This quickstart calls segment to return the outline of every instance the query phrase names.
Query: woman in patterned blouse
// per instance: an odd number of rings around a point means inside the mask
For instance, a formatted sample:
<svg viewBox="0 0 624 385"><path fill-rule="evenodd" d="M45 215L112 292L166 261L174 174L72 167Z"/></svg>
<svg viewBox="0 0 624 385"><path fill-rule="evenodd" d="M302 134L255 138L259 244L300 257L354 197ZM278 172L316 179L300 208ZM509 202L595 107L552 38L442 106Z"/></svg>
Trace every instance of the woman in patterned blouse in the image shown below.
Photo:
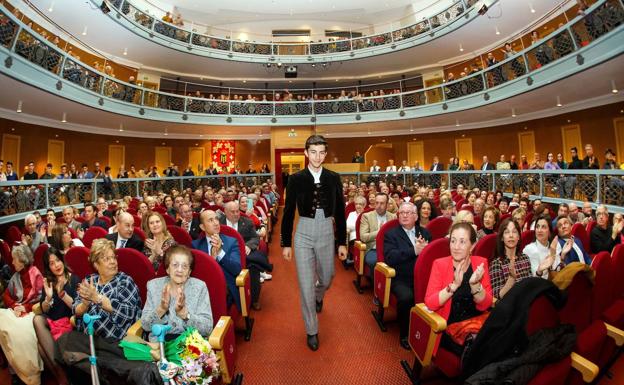
<svg viewBox="0 0 624 385"><path fill-rule="evenodd" d="M144 216L143 225L143 230L146 236L143 253L148 257L156 272L157 271L163 259L164 255L169 248L177 244L167 229L165 220L161 214L157 212L150 212Z"/></svg>
<svg viewBox="0 0 624 385"><path fill-rule="evenodd" d="M531 266L529 258L520 251L520 236L521 232L519 224L510 218L503 220L499 228L497 239L497 257L490 263L489 270L493 294L498 299L502 298L516 283L531 276Z"/></svg>

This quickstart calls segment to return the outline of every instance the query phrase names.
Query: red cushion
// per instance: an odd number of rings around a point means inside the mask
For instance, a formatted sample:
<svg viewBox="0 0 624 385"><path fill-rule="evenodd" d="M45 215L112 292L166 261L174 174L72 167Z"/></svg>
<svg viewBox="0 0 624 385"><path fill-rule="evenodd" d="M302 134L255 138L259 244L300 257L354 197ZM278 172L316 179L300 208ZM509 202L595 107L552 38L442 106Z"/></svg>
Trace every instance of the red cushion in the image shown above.
<svg viewBox="0 0 624 385"><path fill-rule="evenodd" d="M566 379L567 375L571 369L571 360L570 356L566 356L566 357L558 362L546 365L527 385L563 385Z"/></svg>
<svg viewBox="0 0 624 385"><path fill-rule="evenodd" d="M427 225L426 228L429 232L431 236L432 240L434 240L445 237L447 235L450 228L452 224L452 219L440 216L430 221Z"/></svg>
<svg viewBox="0 0 624 385"><path fill-rule="evenodd" d="M71 247L66 253L64 258L65 262L72 272L72 273L77 275L82 281L86 276L95 272L92 266L88 261L89 253L89 249L85 247Z"/></svg>
<svg viewBox="0 0 624 385"><path fill-rule="evenodd" d="M585 358L593 362L598 362L599 355L607 336L607 330L604 322L600 320L596 320L589 325L586 329L579 333L577 329L577 342L575 352L576 352Z"/></svg>
<svg viewBox="0 0 624 385"><path fill-rule="evenodd" d="M592 268L596 271L595 282L592 293L593 298L592 307L592 318L595 319L600 318L603 313L613 302L613 268L610 254L607 252L601 252L595 256L592 262Z"/></svg>
<svg viewBox="0 0 624 385"><path fill-rule="evenodd" d="M435 259L446 257L450 255L449 238L440 238L429 243L420 253L416 261L414 269L414 289L415 303L423 303L428 283L433 262Z"/></svg>
<svg viewBox="0 0 624 385"><path fill-rule="evenodd" d="M591 252L590 243L590 239L585 227L582 223L577 223L573 225L572 230L572 235L573 235L581 240L584 250L589 253Z"/></svg>
<svg viewBox="0 0 624 385"><path fill-rule="evenodd" d="M448 351L443 348L439 348L436 355L435 360L435 364L446 376L451 378L458 377L461 373L461 368L460 357L451 352Z"/></svg>
<svg viewBox="0 0 624 385"><path fill-rule="evenodd" d="M82 240L84 244L86 247L91 248L92 242L97 239L104 238L108 234L106 230L100 227L96 226L91 226L86 230Z"/></svg>
<svg viewBox="0 0 624 385"><path fill-rule="evenodd" d="M489 260L493 260L496 249L496 243L497 233L487 235L479 240L475 245L472 255L476 256L480 256Z"/></svg>
<svg viewBox="0 0 624 385"><path fill-rule="evenodd" d="M147 290L147 282L155 277L155 275L152 264L144 254L132 248L123 248L115 250L118 258L118 269L132 277L140 292L142 304L146 304Z"/></svg>
<svg viewBox="0 0 624 385"><path fill-rule="evenodd" d="M176 242L179 244L192 248L192 239L190 235L183 229L181 227L169 225L166 227Z"/></svg>
<svg viewBox="0 0 624 385"><path fill-rule="evenodd" d="M618 299L603 313L602 318L608 323L620 329L624 329L624 299Z"/></svg>
<svg viewBox="0 0 624 385"><path fill-rule="evenodd" d="M383 224L381 228L380 228L376 237L376 241L377 259L378 262L385 262L384 251L384 237L386 232L395 227L399 227L399 223L397 219L394 219Z"/></svg>
<svg viewBox="0 0 624 385"><path fill-rule="evenodd" d="M209 294L214 323L216 324L221 316L227 315L226 302L226 293L227 289L223 272L216 260L200 250L193 249L192 251L194 258L194 268L190 276L201 280L206 283Z"/></svg>

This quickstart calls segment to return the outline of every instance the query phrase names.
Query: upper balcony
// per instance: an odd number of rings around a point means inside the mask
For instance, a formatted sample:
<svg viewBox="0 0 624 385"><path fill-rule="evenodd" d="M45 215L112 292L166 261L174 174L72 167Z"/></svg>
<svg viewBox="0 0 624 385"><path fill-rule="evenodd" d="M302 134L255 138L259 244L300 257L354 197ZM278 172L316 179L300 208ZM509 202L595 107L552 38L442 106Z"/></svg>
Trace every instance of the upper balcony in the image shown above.
<svg viewBox="0 0 624 385"><path fill-rule="evenodd" d="M624 49L621 43L624 36L624 8L619 0L601 0L580 15L531 46L497 64L458 80L414 91L381 96L350 99L263 102L219 100L213 100L159 92L124 82L97 71L74 58L39 36L3 8L0 56L5 65L0 70L13 78L69 100L113 114L164 122L234 126L260 126L326 124L343 124L413 119L443 115L482 108L493 103L506 101L531 91L529 99L536 100L535 93L539 87L552 88L550 84L578 74L606 62L615 63ZM622 72L611 64L603 75L612 80L620 80ZM599 83L584 85L584 91L588 92ZM570 93L556 91L568 100ZM552 93L541 97L555 99ZM593 96L587 93L579 100ZM11 98L6 92L4 99Z"/></svg>
<svg viewBox="0 0 624 385"><path fill-rule="evenodd" d="M160 18L151 11L151 29L133 24L135 11L125 15L111 5L112 11L105 15L91 2L74 2L70 0L55 0L54 11L50 13L48 0L35 0L27 3L34 6L34 11L27 8L22 10L36 22L47 19L63 28L58 31L50 30L63 38L67 32L73 44L82 44L94 48L110 60L145 71L178 76L209 79L219 81L284 79L284 68L291 64L298 64L298 76L292 82L343 79L360 79L373 76L410 74L435 68L470 57L474 52L503 43L506 38L519 33L539 20L574 6L576 0L544 0L534 3L533 8L524 2L487 0L491 7L486 15L478 17L479 2L453 21L440 26L440 31L433 31L386 44L340 52L305 55L299 54L301 50L277 49L277 54L270 55L230 51L193 45L191 25L188 44L154 31L155 25L160 25ZM272 45L250 41L232 40L228 46L244 52L253 44ZM266 66L276 67L279 62L283 65L280 71L267 71ZM303 48L309 52L310 43L296 43ZM338 46L347 40L320 44ZM310 20L308 25L313 26L324 21ZM391 35L389 31L380 27L373 29ZM454 0L444 0L437 3L452 4ZM304 21L298 22L292 21L293 25L306 25ZM273 28L278 28L282 25L278 19ZM327 19L332 20L334 16L328 11ZM254 24L250 22L248 29L254 30ZM412 42L418 46L412 49L402 49L412 47ZM215 35L215 39L228 40ZM263 25L274 24L267 21ZM381 54L384 60L378 60Z"/></svg>

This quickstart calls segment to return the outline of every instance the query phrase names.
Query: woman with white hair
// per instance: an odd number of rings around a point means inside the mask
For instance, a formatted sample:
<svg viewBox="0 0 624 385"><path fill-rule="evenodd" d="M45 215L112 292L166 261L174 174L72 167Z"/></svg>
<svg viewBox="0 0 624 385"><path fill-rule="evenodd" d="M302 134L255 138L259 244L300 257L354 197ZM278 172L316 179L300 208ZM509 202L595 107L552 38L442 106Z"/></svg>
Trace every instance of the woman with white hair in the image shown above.
<svg viewBox="0 0 624 385"><path fill-rule="evenodd" d="M37 339L33 324L34 314L32 310L33 305L39 302L43 286L43 277L41 273L33 264L34 260L33 253L27 245L22 244L14 247L12 251L12 261L15 271L8 284L3 294L5 309L0 309L0 345L8 361L13 378L13 383L18 383L16 376L27 385L37 385L41 383L40 373L43 369L43 365L37 349Z"/></svg>

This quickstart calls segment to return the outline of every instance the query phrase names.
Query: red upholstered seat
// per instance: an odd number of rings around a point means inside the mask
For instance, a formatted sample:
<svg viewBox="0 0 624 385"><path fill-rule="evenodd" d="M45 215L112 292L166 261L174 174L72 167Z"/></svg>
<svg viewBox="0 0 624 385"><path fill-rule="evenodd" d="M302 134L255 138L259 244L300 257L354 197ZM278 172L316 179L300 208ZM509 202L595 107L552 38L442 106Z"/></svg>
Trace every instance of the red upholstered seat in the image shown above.
<svg viewBox="0 0 624 385"><path fill-rule="evenodd" d="M176 223L175 219L168 214L164 213L166 214L163 214L163 217L167 226L175 226L176 224Z"/></svg>
<svg viewBox="0 0 624 385"><path fill-rule="evenodd" d="M112 220L107 216L103 215L97 218L101 219L100 220L104 221L107 225L107 227L111 227L112 225Z"/></svg>
<svg viewBox="0 0 624 385"><path fill-rule="evenodd" d="M44 269L43 254L47 251L49 247L47 243L41 243L37 248L34 253L34 264L39 270L43 275Z"/></svg>
<svg viewBox="0 0 624 385"><path fill-rule="evenodd" d="M352 251L353 258L354 262L354 269L356 273L356 278L353 282L357 290L360 294L363 293L362 278L365 274L370 274L368 266L365 264L366 244L360 241L360 233L361 219L363 214L372 210L372 209L367 207L368 210L365 209L362 213L358 215L355 225L356 236L354 245Z"/></svg>
<svg viewBox="0 0 624 385"><path fill-rule="evenodd" d="M474 223L478 230L482 228L483 226L482 220L481 216L474 215Z"/></svg>
<svg viewBox="0 0 624 385"><path fill-rule="evenodd" d="M245 320L245 340L250 340L253 326L253 320L250 316L251 304L251 284L249 272L246 268L246 261L245 242L239 232L230 227L225 225L220 225L220 233L227 236L235 238L237 240L241 257L241 272L236 280L236 284L239 290L241 305L241 314ZM238 312L238 309L233 305L231 309L228 309L232 318L236 320Z"/></svg>
<svg viewBox="0 0 624 385"><path fill-rule="evenodd" d="M575 223L572 227L572 235L580 240L583 245L583 247L587 253L591 253L590 243L590 239L588 234L585 228L582 223Z"/></svg>
<svg viewBox="0 0 624 385"><path fill-rule="evenodd" d="M513 216L509 213L501 215L500 220L499 218L499 223L500 223L504 220L508 218L510 218Z"/></svg>
<svg viewBox="0 0 624 385"><path fill-rule="evenodd" d="M11 272L15 272L12 262L11 248L8 242L4 240L0 239L0 254L2 258L3 262L9 266L11 270Z"/></svg>
<svg viewBox="0 0 624 385"><path fill-rule="evenodd" d="M140 227L142 223L142 220L140 216L135 214L132 214L134 222L133 222L135 227Z"/></svg>
<svg viewBox="0 0 624 385"><path fill-rule="evenodd" d="M92 244L92 242L96 239L104 238L108 234L107 231L100 227L96 226L91 226L86 230L82 240L84 245L88 248L90 248Z"/></svg>
<svg viewBox="0 0 624 385"><path fill-rule="evenodd" d="M418 257L414 269L414 293L415 303L423 303L425 296L428 282L430 277L430 273L434 260L445 257L450 256L450 243L448 238L439 238L439 239L431 241L421 252Z"/></svg>
<svg viewBox="0 0 624 385"><path fill-rule="evenodd" d="M67 228L69 232L71 235L72 239L74 239L78 238L77 232L72 228L68 228L70 227Z"/></svg>
<svg viewBox="0 0 624 385"><path fill-rule="evenodd" d="M65 257L65 262L72 272L72 273L77 275L82 281L86 276L95 272L93 268L88 259L89 255L89 249L85 247L72 247L66 252Z"/></svg>
<svg viewBox="0 0 624 385"><path fill-rule="evenodd" d="M145 234L141 228L135 226L133 232L143 241L145 241L146 237Z"/></svg>
<svg viewBox="0 0 624 385"><path fill-rule="evenodd" d="M188 247L192 249L192 239L186 231L180 227L173 225L168 225L167 228L169 232L177 243Z"/></svg>
<svg viewBox="0 0 624 385"><path fill-rule="evenodd" d="M586 227L586 231L588 235L592 235L591 234L592 229L596 226L596 221L592 220L590 220L587 225Z"/></svg>
<svg viewBox="0 0 624 385"><path fill-rule="evenodd" d="M624 244L618 244L612 252L612 262L616 277L624 277ZM613 299L624 299L624 279L618 279L620 278L614 280L613 287Z"/></svg>
<svg viewBox="0 0 624 385"><path fill-rule="evenodd" d="M143 253L131 248L122 248L116 250L118 262L118 269L132 277L140 292L142 304L145 306L147 294L147 282L155 277L155 273L152 265L148 258Z"/></svg>
<svg viewBox="0 0 624 385"><path fill-rule="evenodd" d="M489 234L479 240L475 245L472 255L479 256L492 260L495 256L496 248L496 242L497 234Z"/></svg>
<svg viewBox="0 0 624 385"><path fill-rule="evenodd" d="M522 250L529 244L535 241L535 231L533 230L526 230L522 232L521 237L521 241L520 250Z"/></svg>
<svg viewBox="0 0 624 385"><path fill-rule="evenodd" d="M377 299L379 304L377 310L373 311L373 315L382 331L386 331L386 327L384 321L385 308L392 304L396 304L396 298L390 293L391 282L391 278L395 276L394 269L385 264L384 247L384 241L385 233L399 225L399 221L395 219L383 224L379 230L376 237L377 262L375 267L374 276L374 295Z"/></svg>
<svg viewBox="0 0 624 385"><path fill-rule="evenodd" d="M460 207L460 212L461 210L465 210L469 211L474 214L474 209L472 205L468 204L463 204L462 206L458 206Z"/></svg>
<svg viewBox="0 0 624 385"><path fill-rule="evenodd" d="M355 211L355 203L353 202L349 202L345 207L345 218L347 218L350 213L354 211Z"/></svg>
<svg viewBox="0 0 624 385"><path fill-rule="evenodd" d="M435 218L428 223L426 227L432 238L432 240L436 240L436 239L445 237L448 233L449 230L452 225L452 220L449 218L440 216Z"/></svg>
<svg viewBox="0 0 624 385"><path fill-rule="evenodd" d="M9 244L9 248L12 248L17 242L21 242L22 231L16 226L10 226L7 231L7 238L6 240Z"/></svg>
<svg viewBox="0 0 624 385"><path fill-rule="evenodd" d="M167 211L165 207L157 205L157 206L154 207L152 211L154 211L164 215L165 213L166 215Z"/></svg>

